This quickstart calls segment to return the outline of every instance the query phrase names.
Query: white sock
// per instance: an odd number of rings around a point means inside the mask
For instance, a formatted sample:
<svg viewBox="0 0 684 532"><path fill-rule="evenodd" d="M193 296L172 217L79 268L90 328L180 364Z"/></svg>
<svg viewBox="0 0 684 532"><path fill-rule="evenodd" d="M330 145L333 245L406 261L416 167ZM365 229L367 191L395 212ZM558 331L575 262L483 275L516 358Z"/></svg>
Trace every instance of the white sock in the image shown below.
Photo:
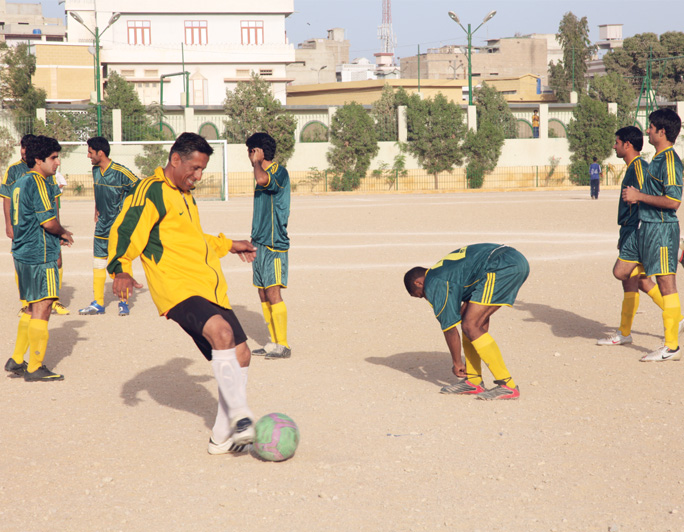
<svg viewBox="0 0 684 532"><path fill-rule="evenodd" d="M227 407L227 417L232 420L236 420L245 417L254 417L248 407L246 397L246 373L240 366L237 360L235 348L224 350L212 350L212 366L219 389L219 399L222 396ZM219 414L221 414L221 405L219 400ZM219 415L217 415L217 422L222 421L218 419Z"/></svg>
<svg viewBox="0 0 684 532"><path fill-rule="evenodd" d="M229 411L229 408L219 387L218 394L219 397L218 402L218 408L214 425L212 431L212 439L216 444L221 444L227 441L231 434Z"/></svg>

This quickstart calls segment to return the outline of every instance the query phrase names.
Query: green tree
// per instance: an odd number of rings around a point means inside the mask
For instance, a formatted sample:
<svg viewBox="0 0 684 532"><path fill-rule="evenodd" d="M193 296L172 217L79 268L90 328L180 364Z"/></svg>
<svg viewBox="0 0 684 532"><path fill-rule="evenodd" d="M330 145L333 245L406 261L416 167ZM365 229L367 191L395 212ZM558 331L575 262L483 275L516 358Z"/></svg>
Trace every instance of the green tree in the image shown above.
<svg viewBox="0 0 684 532"><path fill-rule="evenodd" d="M372 159L379 151L377 136L372 118L360 104L353 102L339 108L333 117L330 129L331 147L327 154L327 159L335 175L331 182L331 189L336 190L356 190L360 185L361 179L365 177Z"/></svg>
<svg viewBox="0 0 684 532"><path fill-rule="evenodd" d="M48 111L46 114L46 121L40 120L35 120L34 130L34 134L39 135L43 135L55 138L61 143L66 142L76 142L82 140L80 137L80 132L76 130L73 121L69 118L74 114L65 112ZM72 145L62 145L62 155L65 155L75 150L76 146Z"/></svg>
<svg viewBox="0 0 684 532"><path fill-rule="evenodd" d="M571 153L570 179L576 185L586 185L589 181L589 167L594 156L601 163L610 155L614 141L613 134L617 127L617 118L609 112L605 103L586 96L581 96L573 112L573 116L568 127L568 140Z"/></svg>
<svg viewBox="0 0 684 532"><path fill-rule="evenodd" d="M451 171L454 167L462 164L464 156L462 142L466 134L466 124L464 120L464 111L457 105L440 93L432 99L423 100L416 93L408 98L407 113L407 142L405 148L408 152L417 158L422 168L434 176L435 189L438 189L438 173L445 171Z"/></svg>
<svg viewBox="0 0 684 532"><path fill-rule="evenodd" d="M0 70L0 93L4 107L11 110L17 129L21 135L31 132L30 124L38 108L44 108L47 94L43 89L36 88L32 82L32 77L35 73L36 67L35 56L30 53L28 45L23 43L11 48L3 41L0 45L0 51L5 67Z"/></svg>
<svg viewBox="0 0 684 532"><path fill-rule="evenodd" d="M589 36L589 27L587 17L577 18L572 12L568 12L562 18L558 29L557 38L563 50L563 59L556 65L550 64L549 84L554 91L558 100L562 102L568 102L573 86L573 78L575 89L579 93L584 93L586 85L585 76L588 69L588 62L596 52L596 46L592 45Z"/></svg>
<svg viewBox="0 0 684 532"><path fill-rule="evenodd" d="M386 83L383 88L380 98L372 104L371 115L375 122L375 127L379 141L397 141L397 130L398 126L397 119L397 106L394 91L390 85Z"/></svg>
<svg viewBox="0 0 684 532"><path fill-rule="evenodd" d="M143 154L136 155L134 160L135 164L140 170L141 177L145 177L153 175L157 167L165 167L168 160L169 151L160 144L147 144L143 146Z"/></svg>
<svg viewBox="0 0 684 532"><path fill-rule="evenodd" d="M0 168L6 168L10 162L14 154L17 143L8 129L4 127L0 127Z"/></svg>
<svg viewBox="0 0 684 532"><path fill-rule="evenodd" d="M122 141L131 141L156 140L161 139L158 123L141 102L133 85L116 72L111 72L108 77L102 101L102 111L103 117L109 117L113 109L120 109L122 120ZM112 132L109 120L103 120L103 135L111 139ZM96 107L92 105L89 109L91 113L96 113Z"/></svg>
<svg viewBox="0 0 684 532"><path fill-rule="evenodd" d="M610 51L604 57L604 65L608 73L614 72L630 83L635 91L640 91L647 71L648 58L659 59L681 57L664 61L654 61L651 68L652 88L660 96L670 101L676 101L684 98L684 32L666 32L659 37L653 33L638 34L624 40L622 47Z"/></svg>
<svg viewBox="0 0 684 532"><path fill-rule="evenodd" d="M636 92L628 80L615 72L611 72L606 75L595 77L590 84L588 90L588 95L592 98L605 103L616 103L618 107L618 128L632 124L634 119L634 115L636 108Z"/></svg>
<svg viewBox="0 0 684 532"><path fill-rule="evenodd" d="M285 165L294 152L296 123L294 117L285 113L282 104L273 96L270 85L256 74L252 74L251 81L238 82L234 92L227 91L224 107L227 116L224 134L229 143L243 144L249 136L257 132L266 132L276 140L277 148L275 159L280 163Z"/></svg>

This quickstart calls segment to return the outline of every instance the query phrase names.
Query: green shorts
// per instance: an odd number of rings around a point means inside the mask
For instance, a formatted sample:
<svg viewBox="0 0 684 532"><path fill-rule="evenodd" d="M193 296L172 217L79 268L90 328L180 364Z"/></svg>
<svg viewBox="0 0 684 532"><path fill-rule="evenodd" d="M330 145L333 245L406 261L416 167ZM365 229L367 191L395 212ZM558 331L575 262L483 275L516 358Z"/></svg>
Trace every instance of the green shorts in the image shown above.
<svg viewBox="0 0 684 532"><path fill-rule="evenodd" d="M102 258L106 259L108 256L108 243L109 239L101 237L95 236L94 239L93 256L96 258Z"/></svg>
<svg viewBox="0 0 684 532"><path fill-rule="evenodd" d="M259 244L255 244L257 251L256 258L252 264L253 270L253 285L258 288L267 288L273 286L280 286L286 289L288 278L288 251L276 251L271 248Z"/></svg>
<svg viewBox="0 0 684 532"><path fill-rule="evenodd" d="M15 269L18 280L20 299L27 301L29 303L40 301L46 299L59 299L59 275L57 261L53 261L39 264L27 264L14 260Z"/></svg>
<svg viewBox="0 0 684 532"><path fill-rule="evenodd" d="M642 222L638 230L638 238L639 252L646 276L657 275L667 275L676 273L679 247L680 232L679 223L656 223Z"/></svg>
<svg viewBox="0 0 684 532"><path fill-rule="evenodd" d="M528 261L520 252L513 248L503 247L495 250L487 261L480 281L471 296L470 302L494 306L512 306L522 285L526 281L530 270Z"/></svg>
<svg viewBox="0 0 684 532"><path fill-rule="evenodd" d="M630 225L621 227L618 245L619 253L619 260L631 263L640 263L641 261L639 253L638 238L637 234L638 230L637 226Z"/></svg>

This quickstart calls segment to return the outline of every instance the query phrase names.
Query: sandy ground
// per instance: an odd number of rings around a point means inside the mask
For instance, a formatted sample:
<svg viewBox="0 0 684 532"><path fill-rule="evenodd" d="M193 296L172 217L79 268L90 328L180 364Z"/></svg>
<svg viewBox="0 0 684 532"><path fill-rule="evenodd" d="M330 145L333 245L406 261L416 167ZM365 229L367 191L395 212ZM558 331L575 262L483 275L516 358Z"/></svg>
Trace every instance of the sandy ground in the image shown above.
<svg viewBox="0 0 684 532"><path fill-rule="evenodd" d="M291 222L290 285L286 293L293 358L275 361L253 358L247 393L256 416L280 410L294 418L302 431L297 455L285 463L266 463L249 456L211 456L205 451L218 397L210 367L178 326L158 317L146 289L136 295L129 318L119 318L111 296L104 316L79 317L76 310L92 300L91 263L92 203L65 202L61 218L75 232L76 244L65 252L63 299L73 314L51 317L47 365L66 375L62 383L28 383L8 377L1 380L0 529L4 531L414 531L684 531L682 363L639 364L638 357L661 344L661 314L646 295L635 321L633 345L605 348L594 344L618 325L621 288L610 272L615 259L617 191L602 191L599 201L589 201L588 190L561 192L293 197ZM491 331L523 393L519 401L493 403L439 394L439 387L453 381L445 341L427 303L406 295L402 275L411 265L429 266L460 245L477 242L505 242L525 253L532 268L514 309L503 309L493 317ZM254 348L267 340L250 268L231 255L223 259L231 300ZM243 196L226 203L200 202L204 231L245 239L250 230L251 200ZM18 307L8 240L0 244L0 295L5 310L0 317L5 357L13 351Z"/></svg>

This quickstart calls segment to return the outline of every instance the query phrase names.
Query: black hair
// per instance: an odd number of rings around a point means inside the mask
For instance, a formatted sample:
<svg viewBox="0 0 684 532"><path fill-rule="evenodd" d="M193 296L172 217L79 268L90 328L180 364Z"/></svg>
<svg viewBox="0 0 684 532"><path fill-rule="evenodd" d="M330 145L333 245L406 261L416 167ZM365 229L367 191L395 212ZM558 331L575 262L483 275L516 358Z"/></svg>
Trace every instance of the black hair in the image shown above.
<svg viewBox="0 0 684 532"><path fill-rule="evenodd" d="M643 147L643 133L638 127L634 126L626 126L616 131L615 136L620 139L624 143L629 142L637 152L641 151Z"/></svg>
<svg viewBox="0 0 684 532"><path fill-rule="evenodd" d="M87 139L87 145L96 152L101 150L105 155L107 157L109 157L110 151L110 146L108 141L105 137L98 136Z"/></svg>
<svg viewBox="0 0 684 532"><path fill-rule="evenodd" d="M597 162L597 160L598 160L596 156L593 157L593 162Z"/></svg>
<svg viewBox="0 0 684 532"><path fill-rule="evenodd" d="M276 155L277 145L275 139L268 134L263 132L259 132L252 135L247 139L246 144L249 149L258 148L263 149L265 160L272 161Z"/></svg>
<svg viewBox="0 0 684 532"><path fill-rule="evenodd" d="M407 271L404 277L404 283L407 290L410 295L413 295L416 290L415 284L415 280L426 275L427 269L423 267L417 266Z"/></svg>
<svg viewBox="0 0 684 532"><path fill-rule="evenodd" d="M33 139L35 139L35 135L31 134L26 134L21 138L20 145L23 149L27 147L29 142Z"/></svg>
<svg viewBox="0 0 684 532"><path fill-rule="evenodd" d="M655 127L656 131L664 129L667 140L672 143L675 142L681 130L681 120L677 113L670 109L659 109L649 114L649 122Z"/></svg>
<svg viewBox="0 0 684 532"><path fill-rule="evenodd" d="M206 154L207 156L211 156L214 151L205 138L195 133L183 132L176 140L172 146L169 155L169 162L174 153L178 153L181 159L187 159L195 152Z"/></svg>
<svg viewBox="0 0 684 532"><path fill-rule="evenodd" d="M57 140L51 137L40 135L28 142L26 149L26 155L25 160L29 168L33 168L36 164L36 160L46 161L53 153L60 152L62 148Z"/></svg>

